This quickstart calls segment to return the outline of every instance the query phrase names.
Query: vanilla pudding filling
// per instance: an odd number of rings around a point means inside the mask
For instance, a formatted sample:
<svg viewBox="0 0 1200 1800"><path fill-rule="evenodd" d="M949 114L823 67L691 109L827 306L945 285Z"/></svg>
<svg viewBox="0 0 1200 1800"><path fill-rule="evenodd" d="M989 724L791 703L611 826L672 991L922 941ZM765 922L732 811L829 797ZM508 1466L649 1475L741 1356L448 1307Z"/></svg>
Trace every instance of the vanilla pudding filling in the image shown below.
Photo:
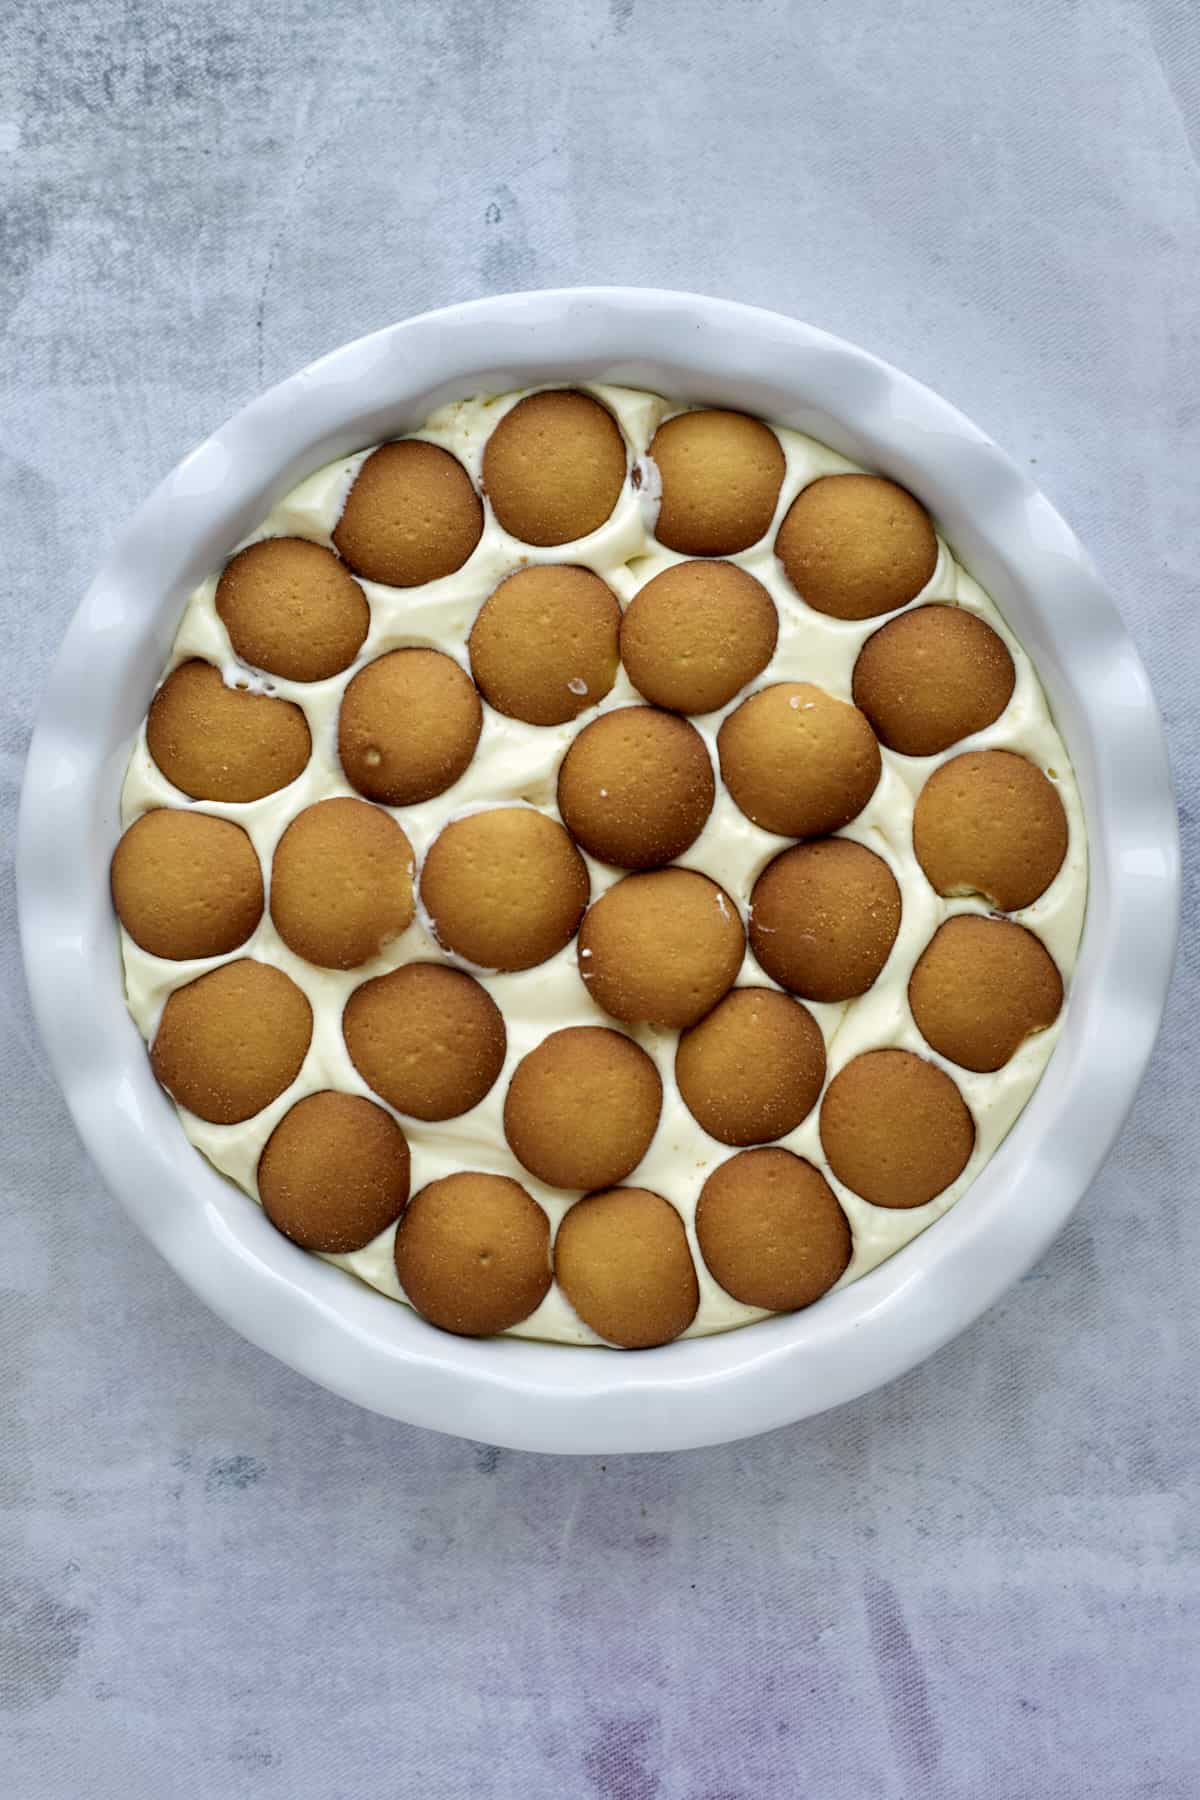
<svg viewBox="0 0 1200 1800"><path fill-rule="evenodd" d="M623 1030L652 1057L663 1081L662 1113L648 1152L626 1181L666 1197L683 1218L699 1284L700 1306L684 1337L724 1331L769 1315L730 1297L709 1274L695 1237L695 1209L706 1177L738 1151L707 1134L686 1109L674 1079L678 1031L618 1024L591 999L581 978L577 940L543 964L515 973L485 972L449 953L438 943L419 901L413 924L367 964L345 971L316 967L294 954L277 933L267 904L253 936L227 956L175 962L150 955L121 928L127 1002L140 1032L151 1043L169 995L222 963L249 956L286 972L313 1007L313 1037L298 1076L277 1099L244 1123L217 1126L177 1107L187 1138L256 1201L258 1158L277 1124L301 1097L328 1088L387 1104L361 1079L345 1047L340 1023L347 999L362 983L410 962L435 961L470 969L501 1008L507 1032L506 1062L485 1100L458 1118L430 1124L396 1112L411 1152L411 1192L464 1169L511 1177L543 1206L553 1232L578 1195L541 1184L511 1153L503 1131L503 1102L516 1064L552 1031L581 1024ZM1023 755L1050 778L1065 810L1068 838L1062 866L1038 900L1008 916L1040 937L1069 988L1086 904L1088 847L1074 775L1032 664L997 609L939 537L935 573L912 604L951 602L984 619L1006 644L1016 673L1012 698L996 722L932 757L907 757L880 745L882 775L866 807L838 834L863 844L887 862L901 890L902 920L887 963L865 996L841 1003L803 1002L823 1032L829 1081L860 1052L883 1048L908 1049L949 1073L975 1121L975 1146L959 1178L926 1204L905 1209L872 1205L837 1180L822 1153L818 1103L796 1129L772 1143L812 1162L830 1184L850 1223L854 1250L837 1287L852 1282L895 1253L956 1203L1001 1143L1039 1080L1056 1043L1062 1020L1032 1036L995 1073L975 1073L934 1053L914 1024L908 1001L909 975L939 925L955 914L993 911L978 894L945 899L933 889L912 852L914 801L935 767L967 751L1001 749ZM461 570L418 588L396 589L356 576L371 608L370 630L353 665L332 678L306 684L260 673L239 662L214 604L219 570L190 596L163 676L195 657L217 666L227 684L290 700L303 710L312 738L312 757L296 781L256 802L192 801L169 781L150 756L142 723L122 790L122 827L156 806L182 807L232 820L248 832L268 889L273 851L287 824L306 807L333 796L361 797L347 781L337 754L337 715L346 686L362 666L393 649L423 645L449 654L470 674L466 640L481 606L505 575L533 563L572 563L596 572L625 606L651 578L688 557L663 547L653 537L660 487L647 447L660 423L682 409L658 396L604 385L576 384L611 410L627 443L631 470L605 525L579 541L541 549L504 533L486 500L483 535ZM865 640L898 613L848 622L813 611L795 593L773 551L776 532L797 494L820 476L859 472L859 466L802 434L773 425L787 464L772 525L753 548L721 558L746 570L768 590L779 617L778 645L767 668L720 711L690 718L712 756L717 796L704 830L676 865L704 873L730 894L746 922L757 876L792 840L758 828L738 809L720 777L715 740L722 721L752 690L786 680L808 681L849 702L855 661ZM482 730L472 763L455 785L428 802L388 810L406 832L418 866L443 827L457 817L498 805L526 804L557 820L558 765L580 731L597 715L644 701L620 666L609 694L561 727L528 725L484 705ZM318 470L289 493L240 546L278 535L306 538L327 547L367 448ZM448 404L411 435L450 450L480 488L484 446L499 419L530 390ZM542 1302L511 1334L581 1344L602 1344L553 1282ZM360 1251L327 1259L395 1300L406 1301L393 1260L394 1223ZM581 849L595 899L625 875ZM775 988L747 947L736 985Z"/></svg>

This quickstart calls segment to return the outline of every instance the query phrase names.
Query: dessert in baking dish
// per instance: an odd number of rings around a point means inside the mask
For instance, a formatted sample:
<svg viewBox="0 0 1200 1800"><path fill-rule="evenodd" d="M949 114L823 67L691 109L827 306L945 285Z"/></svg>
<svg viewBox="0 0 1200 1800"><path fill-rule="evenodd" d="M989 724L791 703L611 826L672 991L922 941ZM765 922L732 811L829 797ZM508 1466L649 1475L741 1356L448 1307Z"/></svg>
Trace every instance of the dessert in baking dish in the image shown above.
<svg viewBox="0 0 1200 1800"><path fill-rule="evenodd" d="M598 386L474 398L441 409L417 431L319 470L294 490L191 598L128 769L112 877L131 1010L192 1143L262 1206L273 1227L450 1331L645 1348L812 1304L889 1256L954 1205L1005 1136L1050 1057L1082 925L1088 858L1072 770L1029 659L915 496L798 433L728 410L678 406L648 393Z"/></svg>

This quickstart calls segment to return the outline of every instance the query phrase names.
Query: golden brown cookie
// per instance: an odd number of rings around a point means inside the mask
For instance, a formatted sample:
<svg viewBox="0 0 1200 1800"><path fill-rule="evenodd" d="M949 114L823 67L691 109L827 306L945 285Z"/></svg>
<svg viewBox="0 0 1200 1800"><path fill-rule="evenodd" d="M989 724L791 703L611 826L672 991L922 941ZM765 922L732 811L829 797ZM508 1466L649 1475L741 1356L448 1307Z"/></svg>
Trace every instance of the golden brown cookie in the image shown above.
<svg viewBox="0 0 1200 1800"><path fill-rule="evenodd" d="M575 934L588 899L590 885L585 863L561 824L528 807L507 806L470 814L446 825L427 853L419 891L441 946L483 968L510 971L533 967L559 952Z"/></svg>
<svg viewBox="0 0 1200 1800"><path fill-rule="evenodd" d="M295 954L318 966L349 969L371 960L413 921L413 854L409 840L390 815L364 801L339 796L316 803L298 814L281 836L272 861L270 912L280 936Z"/></svg>
<svg viewBox="0 0 1200 1800"><path fill-rule="evenodd" d="M1063 986L1059 970L1040 939L1025 928L1005 920L962 914L943 922L918 960L909 982L909 1003L917 1026L931 1047L949 1060L976 1072L991 1072L1003 1067L1028 1036L1052 1026L1062 1006Z"/></svg>
<svg viewBox="0 0 1200 1800"><path fill-rule="evenodd" d="M342 1026L347 1049L356 1069L369 1086L398 1111L430 1122L451 1119L471 1110L488 1094L503 1066L506 1049L506 1031L502 1015L487 991L467 973L434 963L413 963L361 984L351 995L343 1011Z"/></svg>
<svg viewBox="0 0 1200 1800"><path fill-rule="evenodd" d="M639 1188L615 1188L586 1196L569 1209L559 1226L553 1250L556 1279L580 1318L607 1342L631 1350L669 1343L690 1325L699 1306L699 1288L683 1223L674 1208L658 1194Z"/></svg>
<svg viewBox="0 0 1200 1800"><path fill-rule="evenodd" d="M262 914L264 899L261 869L251 841L239 825L205 814L182 809L160 808L141 815L122 836L111 862L111 883L114 906L125 929L141 948L156 956L176 960L222 955L242 945L254 930Z"/></svg>
<svg viewBox="0 0 1200 1800"><path fill-rule="evenodd" d="M551 1284L549 1220L544 1212L517 1181L489 1173L461 1172L432 1182L417 1193L397 1226L394 1252L397 1275L408 1299L427 1320L444 1330L465 1336L482 1337L502 1332L526 1319L540 1304Z"/></svg>
<svg viewBox="0 0 1200 1800"><path fill-rule="evenodd" d="M846 1001L866 992L873 985L891 952L901 920L901 893L892 871L879 855L848 839L835 837L793 847L776 856L759 877L751 894L749 942L764 971L782 986L812 1001Z"/></svg>
<svg viewBox="0 0 1200 1800"><path fill-rule="evenodd" d="M248 958L225 964L176 990L168 999L150 1052L155 1075L179 1105L210 1122L229 1126L254 1116L286 1089L300 1072L312 1036L312 1009L302 990L281 970Z"/></svg>
<svg viewBox="0 0 1200 1800"><path fill-rule="evenodd" d="M257 1178L262 1206L276 1228L307 1250L342 1255L363 1248L400 1215L409 1194L410 1164L408 1145L400 1127L383 1108L362 1097L326 1089L299 1100L276 1126L259 1159Z"/></svg>
<svg viewBox="0 0 1200 1800"><path fill-rule="evenodd" d="M698 731L677 715L637 704L603 714L579 732L560 765L556 797L563 820L577 841L598 860L626 869L647 869L673 861L697 839L708 819L716 792L710 755Z"/></svg>
<svg viewBox="0 0 1200 1800"><path fill-rule="evenodd" d="M589 395L573 390L550 390L528 395L503 416L488 440L483 459L484 486L499 524L515 539L537 546L556 546L585 537L605 522L613 511L625 479L627 449L613 414Z"/></svg>
<svg viewBox="0 0 1200 1800"><path fill-rule="evenodd" d="M920 606L889 621L868 638L858 657L853 675L853 696L883 744L901 754L931 756L992 723L1007 707L1016 680L1011 654L998 634L982 619L960 607L940 604Z"/></svg>
<svg viewBox="0 0 1200 1800"><path fill-rule="evenodd" d="M506 577L483 605L470 634L469 649L473 675L486 699L499 712L532 724L547 726L567 722L605 697L612 688L618 668L619 603L604 582L590 570L571 565L532 565Z"/></svg>
<svg viewBox="0 0 1200 1800"><path fill-rule="evenodd" d="M937 562L937 539L927 513L908 492L888 480L867 474L843 474L819 478L804 489L792 504L776 536L775 550L793 587L813 610L845 620L861 620L890 612L910 602L931 579Z"/></svg>
<svg viewBox="0 0 1200 1800"><path fill-rule="evenodd" d="M701 1022L680 1036L674 1068L681 1097L701 1127L720 1142L736 1146L770 1142L793 1130L813 1109L825 1077L825 1049L821 1030L805 1007L786 995L763 987L739 987L730 992Z"/></svg>
<svg viewBox="0 0 1200 1800"><path fill-rule="evenodd" d="M237 655L246 663L292 681L311 682L331 677L350 666L360 650L370 626L370 611L361 587L331 550L303 538L279 537L262 540L237 553L226 566L217 585L215 605Z"/></svg>
<svg viewBox="0 0 1200 1800"><path fill-rule="evenodd" d="M464 774L474 754L482 727L482 707L473 681L451 657L432 648L401 648L371 661L356 674L344 692L338 720L338 752L347 780L365 797L390 807L421 803L445 791Z"/></svg>
<svg viewBox="0 0 1200 1800"><path fill-rule="evenodd" d="M552 1033L520 1061L510 1083L504 1106L504 1131L514 1155L531 1173L551 1185L574 1190L607 1187L626 1178L643 1158L655 1133L661 1109L662 1083L653 1061L635 1042L617 1031L600 1027L570 1027Z"/></svg>
<svg viewBox="0 0 1200 1800"><path fill-rule="evenodd" d="M200 660L191 660L176 668L156 693L147 717L147 748L161 772L181 791L194 798L236 803L257 800L292 783L306 766L312 747L304 712L293 703L226 686L218 669Z"/></svg>
<svg viewBox="0 0 1200 1800"><path fill-rule="evenodd" d="M733 985L743 960L746 939L736 906L727 893L708 877L690 870L670 868L625 877L604 893L588 911L580 931L579 971L591 997L606 1013L627 1023L648 1023L671 1028L686 1028L701 1019Z"/></svg>
<svg viewBox="0 0 1200 1800"><path fill-rule="evenodd" d="M978 892L1000 911L1010 912L1029 905L1047 889L1064 861L1068 841L1068 826L1062 802L1052 783L1035 765L1009 750L966 752L937 767L921 791L913 815L914 852L933 888L947 897Z"/></svg>
<svg viewBox="0 0 1200 1800"><path fill-rule="evenodd" d="M409 588L442 578L462 568L476 547L483 529L483 507L464 467L450 452L423 440L411 439L383 444L366 458L354 481L332 539L344 562L359 576L394 587Z"/></svg>
<svg viewBox="0 0 1200 1800"><path fill-rule="evenodd" d="M851 1190L873 1204L888 1208L911 1208L930 1201L959 1177L971 1156L975 1139L974 1120L953 1080L933 1063L902 1049L882 1049L861 1054L848 1063L830 1083L821 1106L820 1132L823 1149L834 1175Z"/></svg>
<svg viewBox="0 0 1200 1800"><path fill-rule="evenodd" d="M721 772L735 802L746 816L765 830L790 837L811 837L839 830L860 812L875 790L881 771L880 748L866 719L857 708L808 683L787 681L771 685L750 695L724 721L717 736Z"/></svg>
<svg viewBox="0 0 1200 1800"><path fill-rule="evenodd" d="M737 1301L777 1313L809 1306L837 1282L848 1266L853 1248L849 1224L829 1184L811 1163L779 1147L747 1150L727 1160L708 1177L700 1195L696 1217L697 1238L704 1261L717 1282Z"/></svg>
<svg viewBox="0 0 1200 1800"><path fill-rule="evenodd" d="M785 457L776 435L763 423L740 413L716 409L680 413L659 427L648 450L661 475L662 496L655 534L662 544L691 556L721 556L746 549L763 537L771 523L785 471Z"/></svg>
<svg viewBox="0 0 1200 1800"><path fill-rule="evenodd" d="M778 615L768 592L754 577L731 563L693 560L673 565L642 586L627 607L621 623L621 656L633 685L654 705L684 714L703 714L723 707L767 666L774 652L778 633Z"/></svg>

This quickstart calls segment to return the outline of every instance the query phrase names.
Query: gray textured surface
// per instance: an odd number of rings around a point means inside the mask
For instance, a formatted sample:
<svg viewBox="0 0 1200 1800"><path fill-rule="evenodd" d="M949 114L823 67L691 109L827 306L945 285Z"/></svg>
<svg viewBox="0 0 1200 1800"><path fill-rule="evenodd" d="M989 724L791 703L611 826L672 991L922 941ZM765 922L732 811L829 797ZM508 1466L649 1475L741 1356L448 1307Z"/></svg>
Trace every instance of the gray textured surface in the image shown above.
<svg viewBox="0 0 1200 1800"><path fill-rule="evenodd" d="M1200 988L1193 894L1174 1005L1149 1083L1105 1175L1049 1257L985 1322L913 1375L851 1409L750 1444L677 1458L569 1463L487 1451L360 1415L254 1352L202 1311L109 1202L74 1140L28 1020L4 879L0 1315L0 1793L41 1800L410 1795L535 1800L866 1800L907 1795L1182 1800L1200 1791L1195 1697L1200 1630L1197 1542L1197 1131L1193 1024ZM334 344L424 306L512 287L607 279L691 287L778 306L869 345L943 391L1030 466L1097 555L1156 675L1187 805L1197 777L1198 261L1200 18L1190 0L911 0L454 4L10 3L0 11L0 510L3 520L3 833L8 842L31 708L71 609L123 517L183 452L261 387Z"/></svg>

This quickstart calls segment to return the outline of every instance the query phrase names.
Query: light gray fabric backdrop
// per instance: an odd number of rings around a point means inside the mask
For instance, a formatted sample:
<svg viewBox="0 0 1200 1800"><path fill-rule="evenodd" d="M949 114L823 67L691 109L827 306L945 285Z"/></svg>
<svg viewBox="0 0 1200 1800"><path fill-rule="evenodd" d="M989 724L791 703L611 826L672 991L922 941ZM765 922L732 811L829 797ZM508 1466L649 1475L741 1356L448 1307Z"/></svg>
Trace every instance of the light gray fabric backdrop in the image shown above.
<svg viewBox="0 0 1200 1800"><path fill-rule="evenodd" d="M0 1330L0 1791L16 1800L422 1796L424 1800L828 1800L936 1796L1183 1800L1198 1793L1197 1380L1198 1144L1194 1023L1200 991L1193 890L1175 999L1149 1082L1105 1174L1045 1262L975 1329L908 1378L851 1408L753 1443L686 1456L575 1462L505 1454L386 1423L324 1394L241 1342L193 1300L110 1202L75 1140L29 1020L4 873ZM0 11L0 468L4 842L9 842L32 709L70 612L123 519L179 456L261 388L335 344L426 306L510 288L596 280L675 285L777 306L861 342L937 387L1030 467L1094 551L1151 666L1168 719L1188 835L1197 764L1199 9L1188 0L777 0L393 4L10 0Z"/></svg>

